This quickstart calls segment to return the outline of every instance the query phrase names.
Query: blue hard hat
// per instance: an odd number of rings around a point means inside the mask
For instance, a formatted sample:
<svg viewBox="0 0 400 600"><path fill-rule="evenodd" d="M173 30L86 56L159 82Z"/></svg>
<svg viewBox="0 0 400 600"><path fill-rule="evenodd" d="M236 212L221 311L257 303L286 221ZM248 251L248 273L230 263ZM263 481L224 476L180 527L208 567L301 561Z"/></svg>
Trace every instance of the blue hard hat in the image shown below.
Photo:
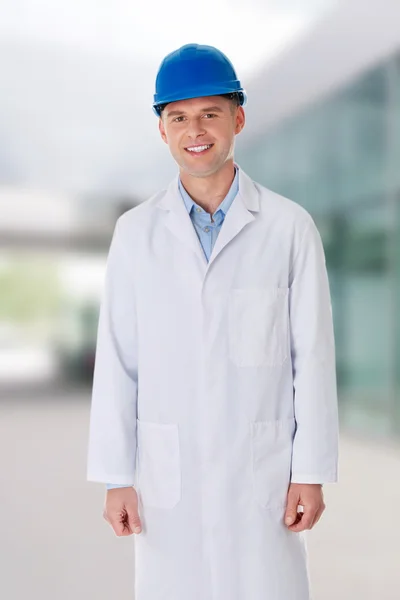
<svg viewBox="0 0 400 600"><path fill-rule="evenodd" d="M245 105L247 101L247 96L236 74L234 67L226 55L214 47L206 45L192 44L187 44L167 55L163 60L157 73L154 98L152 108L157 117L161 115L160 107L170 102L198 97L237 93L240 105Z"/></svg>

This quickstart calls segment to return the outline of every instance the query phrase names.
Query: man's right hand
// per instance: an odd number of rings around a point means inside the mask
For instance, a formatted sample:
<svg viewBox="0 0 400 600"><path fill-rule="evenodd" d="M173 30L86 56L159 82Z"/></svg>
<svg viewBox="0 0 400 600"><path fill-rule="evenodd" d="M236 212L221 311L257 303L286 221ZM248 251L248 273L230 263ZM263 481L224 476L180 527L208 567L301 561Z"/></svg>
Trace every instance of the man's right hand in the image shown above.
<svg viewBox="0 0 400 600"><path fill-rule="evenodd" d="M138 498L136 490L132 487L120 487L107 490L106 495L106 500L103 515L104 519L110 524L117 536L127 536L133 533L140 533L142 529L140 518L138 514Z"/></svg>

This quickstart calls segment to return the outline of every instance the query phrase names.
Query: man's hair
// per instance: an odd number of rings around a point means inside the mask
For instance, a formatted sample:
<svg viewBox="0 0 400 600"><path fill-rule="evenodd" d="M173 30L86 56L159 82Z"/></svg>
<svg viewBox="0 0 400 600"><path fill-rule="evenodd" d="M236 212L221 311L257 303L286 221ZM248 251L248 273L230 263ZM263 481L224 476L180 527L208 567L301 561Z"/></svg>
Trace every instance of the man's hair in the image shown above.
<svg viewBox="0 0 400 600"><path fill-rule="evenodd" d="M229 93L221 95L222 97L226 98L231 101L231 105L232 113L239 105L240 107L240 101L238 93L234 92L230 93Z"/></svg>
<svg viewBox="0 0 400 600"><path fill-rule="evenodd" d="M229 100L231 103L231 110L234 114L234 110L239 106L240 106L240 101L239 96L237 92L230 92L232 93L220 94L220 96L225 98ZM164 103L166 104L159 105L160 116L162 116L162 113L168 103Z"/></svg>

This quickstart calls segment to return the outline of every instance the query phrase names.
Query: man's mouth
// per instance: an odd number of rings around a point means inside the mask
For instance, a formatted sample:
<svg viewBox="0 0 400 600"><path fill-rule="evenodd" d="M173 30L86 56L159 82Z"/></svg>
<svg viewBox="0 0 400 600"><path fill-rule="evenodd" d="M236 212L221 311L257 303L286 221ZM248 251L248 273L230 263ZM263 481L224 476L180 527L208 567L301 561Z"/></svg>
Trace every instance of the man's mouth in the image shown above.
<svg viewBox="0 0 400 600"><path fill-rule="evenodd" d="M206 144L204 145L190 146L184 149L188 152L193 155L201 155L206 153L214 144Z"/></svg>

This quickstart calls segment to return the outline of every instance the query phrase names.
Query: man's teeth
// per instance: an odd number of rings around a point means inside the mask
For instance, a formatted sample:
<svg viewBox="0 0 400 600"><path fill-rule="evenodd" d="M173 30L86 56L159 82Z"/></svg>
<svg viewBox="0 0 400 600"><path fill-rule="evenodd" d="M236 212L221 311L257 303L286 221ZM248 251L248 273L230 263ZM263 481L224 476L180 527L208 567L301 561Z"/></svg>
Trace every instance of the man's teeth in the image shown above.
<svg viewBox="0 0 400 600"><path fill-rule="evenodd" d="M205 150L211 147L211 143L210 145L199 146L197 147L187 148L188 151L193 152L200 152Z"/></svg>

